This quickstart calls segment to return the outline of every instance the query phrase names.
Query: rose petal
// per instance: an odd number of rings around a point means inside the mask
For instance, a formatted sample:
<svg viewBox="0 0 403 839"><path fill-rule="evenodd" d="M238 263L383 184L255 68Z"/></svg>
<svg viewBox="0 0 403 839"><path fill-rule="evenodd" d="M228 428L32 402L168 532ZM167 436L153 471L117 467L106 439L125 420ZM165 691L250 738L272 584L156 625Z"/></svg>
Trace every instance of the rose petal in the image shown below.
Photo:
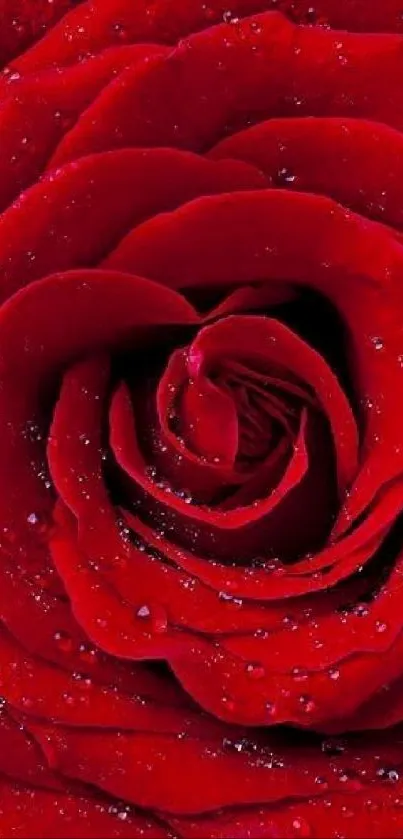
<svg viewBox="0 0 403 839"><path fill-rule="evenodd" d="M85 795L50 792L46 790L33 788L1 781L0 790L0 807L5 835L9 834L21 839L28 836L32 839L69 839L73 835L79 839L108 839L112 837L120 837L130 839L168 839L169 832L160 822L135 811L130 807L119 804L113 804L109 800Z"/></svg>
<svg viewBox="0 0 403 839"><path fill-rule="evenodd" d="M134 71L129 69L105 89L83 115L76 127L64 137L51 161L52 168L91 152L126 146L172 146L202 152L227 133L273 116L354 116L383 122L401 129L402 93L398 80L401 70L401 35L365 36L313 27L296 27L275 11L242 19L231 27L224 23L183 40L171 53Z"/></svg>
<svg viewBox="0 0 403 839"><path fill-rule="evenodd" d="M239 159L259 167L270 179L271 186L327 195L355 211L399 229L403 228L402 187L403 165L402 160L403 138L401 133L383 124L352 118L326 117L307 118L272 119L225 138L212 149L208 156L214 159L229 158Z"/></svg>
<svg viewBox="0 0 403 839"><path fill-rule="evenodd" d="M296 748L286 746L281 737L263 735L259 738L234 738L230 735L208 740L191 737L175 738L137 734L123 734L118 737L115 733L105 732L101 738L97 733L35 724L29 725L54 767L68 776L88 780L114 795L144 806L182 815L207 813L224 806L284 802L296 795L302 802L308 798L338 793L354 801L352 793L366 790L368 796L388 797L388 786L384 787L377 776L377 768L389 766L399 766L401 759L400 739L393 741L390 736L382 740L373 736L366 741L358 738L335 755L320 751L320 741L309 746L302 741ZM202 770L209 781L203 785L197 782ZM325 778L325 791L321 790L316 777ZM399 794L402 782L393 785L395 796ZM184 764L187 772L180 774L182 781L179 785L176 780ZM117 759L122 771L115 772Z"/></svg>
<svg viewBox="0 0 403 839"><path fill-rule="evenodd" d="M83 55L96 53L113 43L140 42L176 43L183 36L218 23L224 19L229 23L235 23L239 17L272 8L289 15L294 20L304 23L319 23L337 28L368 32L374 31L389 32L402 30L401 8L399 0L383 0L382 5L359 0L317 0L315 7L311 7L310 0L294 0L291 8L287 0L232 0L230 11L222 0L212 0L205 6L196 0L186 0L173 6L165 0L153 3L152 14L148 8L137 8L134 15L131 0L116 0L113 6L100 0L93 0L67 14L58 25L54 26L42 40L15 61L14 65L22 72L32 71L55 64L63 65L79 61ZM74 30L74 38L65 37ZM19 44L13 47L14 53L20 48ZM58 0L57 14L62 0ZM4 32L9 35L9 29Z"/></svg>
<svg viewBox="0 0 403 839"><path fill-rule="evenodd" d="M3 299L31 281L53 272L92 265L96 266L132 227L160 212L165 211L201 194L253 188L265 185L265 179L256 171L247 165L232 160L213 163L190 154L173 150L153 149L139 150L135 149L103 154L82 159L46 176L27 191L2 215L0 225L0 268L2 275L2 294Z"/></svg>
<svg viewBox="0 0 403 839"><path fill-rule="evenodd" d="M0 17L0 30L1 34L0 47L1 64L4 65L44 35L48 31L52 29L58 21L72 6L77 4L81 0L55 0L50 4L46 3L39 5L31 0L12 0L12 2L3 2Z"/></svg>
<svg viewBox="0 0 403 839"><path fill-rule="evenodd" d="M1 186L0 199L1 211L20 193L40 176L54 150L66 131L68 131L101 89L124 68L140 66L145 60L161 54L162 47L137 45L111 49L100 55L69 68L61 75L57 69L48 70L45 74L19 79L14 83L14 73L10 77L11 81L3 89L3 100L0 112L0 129L2 140L0 159Z"/></svg>

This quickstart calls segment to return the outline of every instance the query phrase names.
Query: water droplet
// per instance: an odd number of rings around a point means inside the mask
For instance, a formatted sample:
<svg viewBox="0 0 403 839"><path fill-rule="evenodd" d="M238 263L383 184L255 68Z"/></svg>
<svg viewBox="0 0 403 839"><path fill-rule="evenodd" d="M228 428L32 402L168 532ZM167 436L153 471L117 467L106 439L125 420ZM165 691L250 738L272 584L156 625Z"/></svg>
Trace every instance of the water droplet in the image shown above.
<svg viewBox="0 0 403 839"><path fill-rule="evenodd" d="M314 700L310 697L306 695L301 695L299 698L299 702L302 707L303 711L308 714L313 713L315 709L316 706Z"/></svg>
<svg viewBox="0 0 403 839"><path fill-rule="evenodd" d="M162 634L167 632L168 626L168 619L167 615L165 611L161 606L152 610L152 631L157 634Z"/></svg>
<svg viewBox="0 0 403 839"><path fill-rule="evenodd" d="M269 717L273 717L276 715L277 711L276 705L273 703L268 701L265 706L266 710L267 713Z"/></svg>
<svg viewBox="0 0 403 839"><path fill-rule="evenodd" d="M384 622L378 620L375 624L376 631L381 634L387 631L388 627L388 625Z"/></svg>
<svg viewBox="0 0 403 839"><path fill-rule="evenodd" d="M396 768L392 767L380 767L376 773L377 777L381 779L389 782L394 783L398 782L400 777L399 772Z"/></svg>
<svg viewBox="0 0 403 839"><path fill-rule="evenodd" d="M85 691L89 690L92 686L92 682L91 678L87 675L79 672L75 672L71 675L74 681L81 690Z"/></svg>
<svg viewBox="0 0 403 839"><path fill-rule="evenodd" d="M365 408L370 410L373 409L374 405L375 404L373 399L371 397L367 396L362 399L361 402Z"/></svg>
<svg viewBox="0 0 403 839"><path fill-rule="evenodd" d="M354 607L354 614L358 617L365 617L369 614L369 610L367 606L365 604L359 603Z"/></svg>
<svg viewBox="0 0 403 839"><path fill-rule="evenodd" d="M62 652L67 653L72 652L73 648L73 642L71 636L67 633L63 631L56 631L53 637L58 647Z"/></svg>
<svg viewBox="0 0 403 839"><path fill-rule="evenodd" d="M341 740L334 738L330 738L322 741L321 748L322 752L330 756L336 756L344 753L345 749L345 745Z"/></svg>
<svg viewBox="0 0 403 839"><path fill-rule="evenodd" d="M316 9L312 6L311 6L307 9L306 18L306 23L309 24L315 24L317 20L317 13Z"/></svg>
<svg viewBox="0 0 403 839"><path fill-rule="evenodd" d="M106 629L108 625L108 621L106 619L102 618L97 618L96 621L97 626L98 626L102 629Z"/></svg>
<svg viewBox="0 0 403 839"><path fill-rule="evenodd" d="M341 770L339 777L340 782L347 788L353 791L358 791L362 789L362 784L356 773L352 770L348 769L346 770Z"/></svg>
<svg viewBox="0 0 403 839"><path fill-rule="evenodd" d="M237 740L233 740L229 738L223 738L223 748L227 751L235 751L239 753L250 748L250 742L245 738Z"/></svg>
<svg viewBox="0 0 403 839"><path fill-rule="evenodd" d="M235 704L234 700L227 696L223 696L221 700L222 704L227 708L229 712L233 712L235 709Z"/></svg>
<svg viewBox="0 0 403 839"><path fill-rule="evenodd" d="M296 177L291 171L284 167L277 171L275 180L278 185L288 185L292 184L296 181Z"/></svg>
<svg viewBox="0 0 403 839"><path fill-rule="evenodd" d="M39 519L36 513L33 512L27 516L27 520L30 524L34 525L38 523Z"/></svg>
<svg viewBox="0 0 403 839"><path fill-rule="evenodd" d="M308 677L308 673L305 669L298 667L294 667L291 672L292 676L293 677L295 681L306 681Z"/></svg>
<svg viewBox="0 0 403 839"><path fill-rule="evenodd" d="M80 659L88 664L94 664L97 656L97 650L93 647L86 644L81 644L79 648L79 653Z"/></svg>
<svg viewBox="0 0 403 839"><path fill-rule="evenodd" d="M139 607L135 615L141 620L150 622L149 627L152 632L158 634L162 634L166 632L168 627L168 619L167 614L164 608L158 604L151 606L144 604Z"/></svg>
<svg viewBox="0 0 403 839"><path fill-rule="evenodd" d="M152 465L147 465L144 470L146 477L147 477L153 480L156 478L157 472L156 467Z"/></svg>
<svg viewBox="0 0 403 839"><path fill-rule="evenodd" d="M218 599L227 602L232 602L233 598L233 595L225 591L222 591L218 592Z"/></svg>
<svg viewBox="0 0 403 839"><path fill-rule="evenodd" d="M384 345L383 339L378 336L373 336L372 338L371 336L371 341L375 349L375 350L379 351L383 349Z"/></svg>
<svg viewBox="0 0 403 839"><path fill-rule="evenodd" d="M329 784L326 778L322 776L316 776L315 779L315 783L323 789L327 789L329 785Z"/></svg>
<svg viewBox="0 0 403 839"><path fill-rule="evenodd" d="M230 23L234 24L238 23L239 19L237 16L233 16L233 14L231 10L227 10L223 12L223 21L226 23Z"/></svg>
<svg viewBox="0 0 403 839"><path fill-rule="evenodd" d="M292 616L289 615L284 617L282 622L286 628L292 631L296 631L298 628L298 621Z"/></svg>
<svg viewBox="0 0 403 839"><path fill-rule="evenodd" d="M337 681L340 677L340 670L336 668L333 668L329 669L329 676L333 681Z"/></svg>
<svg viewBox="0 0 403 839"><path fill-rule="evenodd" d="M113 28L119 39L123 41L128 39L128 34L127 30L122 23L118 22L116 22L113 26Z"/></svg>
<svg viewBox="0 0 403 839"><path fill-rule="evenodd" d="M297 817L292 821L292 826L296 833L299 837L303 837L303 839L309 839L311 836L311 828L307 821L303 818Z"/></svg>
<svg viewBox="0 0 403 839"><path fill-rule="evenodd" d="M193 502L193 498L191 494L188 490L184 489L179 490L175 491L175 495L179 498L184 501L185 504L191 505ZM169 489L172 491L170 487Z"/></svg>
<svg viewBox="0 0 403 839"><path fill-rule="evenodd" d="M248 663L246 666L246 670L248 674L252 679L257 680L264 678L265 674L265 670L263 666L253 663Z"/></svg>

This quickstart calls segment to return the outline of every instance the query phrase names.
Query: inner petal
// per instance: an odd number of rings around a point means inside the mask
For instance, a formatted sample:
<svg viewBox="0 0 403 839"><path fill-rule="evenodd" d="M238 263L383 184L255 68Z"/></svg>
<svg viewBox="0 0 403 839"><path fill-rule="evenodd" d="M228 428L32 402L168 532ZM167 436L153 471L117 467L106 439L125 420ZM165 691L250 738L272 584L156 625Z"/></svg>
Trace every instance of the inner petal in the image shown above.
<svg viewBox="0 0 403 839"><path fill-rule="evenodd" d="M222 462L233 465L236 458L239 445L239 422L236 404L231 392L227 392L217 384L205 377L200 376L186 384L178 408L178 416L180 420L179 430L189 446L197 452L200 456L217 463Z"/></svg>
<svg viewBox="0 0 403 839"><path fill-rule="evenodd" d="M322 547L332 527L338 509L338 497L347 489L350 470L355 467L357 441L354 417L340 386L323 358L286 327L272 319L254 316L227 317L203 328L188 347L173 352L155 390L145 399L121 382L112 399L110 419L110 441L117 470L120 503L136 505L160 527L168 528L173 540L196 547L202 554L237 562L237 557L248 558L251 553L267 557L279 556L288 563ZM154 401L154 416L150 425L143 405ZM168 472L164 471L163 451L169 442ZM158 447L154 445L156 418L158 422ZM172 469L174 447L179 468Z"/></svg>
<svg viewBox="0 0 403 839"><path fill-rule="evenodd" d="M250 405L254 399L256 420L256 405L259 404L259 423L264 422L264 416L268 411L273 418L273 397L283 406L282 415L289 422L294 415L298 421L301 408L304 404L318 407L326 417L331 428L336 459L337 473L340 495L350 485L357 471L358 461L358 432L353 412L337 378L319 354L282 323L271 318L256 316L230 316L200 330L188 352L188 369L190 378L198 379L203 375L212 378L225 376L228 386L228 364L237 366L232 369L232 381L238 388L240 380L247 390ZM251 421L250 412L243 411L244 421L249 425Z"/></svg>
<svg viewBox="0 0 403 839"><path fill-rule="evenodd" d="M301 408L304 404L311 401L309 394L300 389L299 399L292 400L282 389L282 380L263 374L258 371L230 359L221 366L215 378L225 390L231 394L236 405L240 431L239 435L238 462L240 468L250 468L251 464L262 462L278 444L284 434L291 440L295 439L299 423ZM285 384L285 391L290 390Z"/></svg>

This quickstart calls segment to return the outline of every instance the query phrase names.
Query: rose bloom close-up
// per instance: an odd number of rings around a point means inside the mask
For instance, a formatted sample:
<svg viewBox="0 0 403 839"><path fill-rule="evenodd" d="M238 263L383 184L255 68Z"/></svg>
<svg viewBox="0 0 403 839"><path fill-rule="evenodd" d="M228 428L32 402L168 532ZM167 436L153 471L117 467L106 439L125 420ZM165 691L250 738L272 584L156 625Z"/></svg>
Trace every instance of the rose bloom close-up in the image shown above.
<svg viewBox="0 0 403 839"><path fill-rule="evenodd" d="M0 0L0 839L375 839L403 838L403 0L37 0Z"/></svg>

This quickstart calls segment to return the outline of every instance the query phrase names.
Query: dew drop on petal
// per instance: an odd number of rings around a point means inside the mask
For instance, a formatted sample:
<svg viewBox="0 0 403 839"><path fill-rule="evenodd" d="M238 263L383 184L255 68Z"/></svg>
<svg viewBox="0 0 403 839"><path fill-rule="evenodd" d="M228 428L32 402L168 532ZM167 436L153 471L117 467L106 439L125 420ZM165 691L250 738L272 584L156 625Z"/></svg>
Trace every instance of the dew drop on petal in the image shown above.
<svg viewBox="0 0 403 839"><path fill-rule="evenodd" d="M288 615L283 618L283 625L288 629L292 631L297 631L298 627L298 621L292 616Z"/></svg>
<svg viewBox="0 0 403 839"><path fill-rule="evenodd" d="M358 617L365 617L369 614L369 610L367 606L364 604L360 603L359 602L354 609L354 614Z"/></svg>
<svg viewBox="0 0 403 839"><path fill-rule="evenodd" d="M295 681L301 682L302 681L306 681L308 677L308 673L305 669L298 667L294 667L291 672L291 674Z"/></svg>
<svg viewBox="0 0 403 839"><path fill-rule="evenodd" d="M301 817L297 817L292 821L292 826L295 832L295 835L301 837L301 839L309 839L312 834L311 828L307 821Z"/></svg>
<svg viewBox="0 0 403 839"><path fill-rule="evenodd" d="M296 178L295 174L294 174L286 168L284 167L279 169L276 176L276 182L280 185L289 185L295 182Z"/></svg>
<svg viewBox="0 0 403 839"><path fill-rule="evenodd" d="M328 788L329 784L327 780L324 776L316 776L315 779L315 784L317 784L320 788L324 790Z"/></svg>
<svg viewBox="0 0 403 839"><path fill-rule="evenodd" d="M238 23L239 19L237 16L234 16L232 11L228 9L223 12L223 20L225 23L229 23L234 24Z"/></svg>
<svg viewBox="0 0 403 839"><path fill-rule="evenodd" d="M329 676L331 680L336 681L340 678L340 670L336 668L332 668L327 672L329 672Z"/></svg>
<svg viewBox="0 0 403 839"><path fill-rule="evenodd" d="M225 695L221 698L221 701L225 708L227 708L229 712L233 712L235 709L235 704L234 700L229 697Z"/></svg>
<svg viewBox="0 0 403 839"><path fill-rule="evenodd" d="M314 700L310 697L306 695L303 695L299 697L299 702L302 708L305 713L310 714L314 712L316 706Z"/></svg>
<svg viewBox="0 0 403 839"><path fill-rule="evenodd" d="M380 767L376 773L377 777L384 781L388 781L392 783L397 783L400 777L399 772L396 768L392 767Z"/></svg>
<svg viewBox="0 0 403 839"><path fill-rule="evenodd" d="M383 349L384 345L383 339L378 336L373 336L372 338L371 336L371 341L375 349L375 350L379 351Z"/></svg>
<svg viewBox="0 0 403 839"><path fill-rule="evenodd" d="M63 631L57 631L53 636L57 646L62 652L67 653L72 652L73 648L73 642L71 636L67 633Z"/></svg>
<svg viewBox="0 0 403 839"><path fill-rule="evenodd" d="M351 770L341 770L339 775L339 779L343 786L349 790L354 791L360 791L362 788L362 783L355 772Z"/></svg>
<svg viewBox="0 0 403 839"><path fill-rule="evenodd" d="M264 667L258 664L252 663L248 663L246 666L246 671L251 679L258 680L262 679L265 675L265 671Z"/></svg>
<svg viewBox="0 0 403 839"><path fill-rule="evenodd" d="M92 680L88 675L77 672L75 672L71 675L74 681L80 690L87 691L91 689L92 685Z"/></svg>
<svg viewBox="0 0 403 839"><path fill-rule="evenodd" d="M81 644L79 648L79 656L81 660L87 664L94 664L96 660L97 654L97 650L89 645L85 644Z"/></svg>
<svg viewBox="0 0 403 839"><path fill-rule="evenodd" d="M267 713L269 717L273 717L276 716L277 712L277 708L275 704L268 701L265 706L266 710Z"/></svg>
<svg viewBox="0 0 403 839"><path fill-rule="evenodd" d="M168 626L168 618L165 610L161 607L153 609L151 618L152 620L152 631L157 634L162 634L167 632Z"/></svg>
<svg viewBox="0 0 403 839"><path fill-rule="evenodd" d="M329 738L322 741L321 746L322 752L330 756L336 756L345 753L345 747L344 742L336 738Z"/></svg>
<svg viewBox="0 0 403 839"><path fill-rule="evenodd" d="M372 812L376 812L380 807L379 803L371 799L367 799L365 802L365 807Z"/></svg>

